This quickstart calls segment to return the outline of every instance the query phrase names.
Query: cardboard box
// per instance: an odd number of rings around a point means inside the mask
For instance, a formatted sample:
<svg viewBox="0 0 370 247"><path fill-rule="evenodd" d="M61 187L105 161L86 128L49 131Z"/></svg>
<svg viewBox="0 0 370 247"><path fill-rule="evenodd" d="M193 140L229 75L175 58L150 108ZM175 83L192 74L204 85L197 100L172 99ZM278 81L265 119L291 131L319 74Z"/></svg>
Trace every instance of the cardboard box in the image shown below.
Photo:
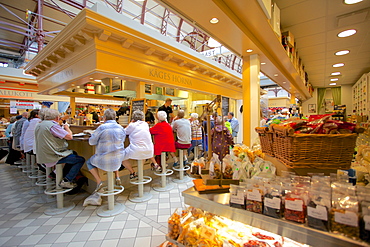
<svg viewBox="0 0 370 247"><path fill-rule="evenodd" d="M294 38L293 34L289 31L286 31L282 33L282 37L286 37L287 42L290 47L294 47Z"/></svg>

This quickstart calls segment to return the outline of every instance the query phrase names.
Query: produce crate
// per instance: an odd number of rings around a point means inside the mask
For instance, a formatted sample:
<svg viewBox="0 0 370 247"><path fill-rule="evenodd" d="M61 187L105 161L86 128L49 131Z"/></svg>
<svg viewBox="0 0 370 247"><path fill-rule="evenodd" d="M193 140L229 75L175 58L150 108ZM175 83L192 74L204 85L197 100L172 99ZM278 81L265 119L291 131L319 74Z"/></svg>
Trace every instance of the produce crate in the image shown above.
<svg viewBox="0 0 370 247"><path fill-rule="evenodd" d="M276 145L275 157L281 161L287 166L291 168L303 168L326 169L349 169L350 167L356 143L357 134L295 134L293 128L276 125L272 125L274 135L273 140Z"/></svg>
<svg viewBox="0 0 370 247"><path fill-rule="evenodd" d="M275 156L275 151L277 147L276 146L274 141L273 140L273 135L275 134L266 127L256 127L255 129L259 136L260 141L262 150L262 152L267 154L271 156Z"/></svg>

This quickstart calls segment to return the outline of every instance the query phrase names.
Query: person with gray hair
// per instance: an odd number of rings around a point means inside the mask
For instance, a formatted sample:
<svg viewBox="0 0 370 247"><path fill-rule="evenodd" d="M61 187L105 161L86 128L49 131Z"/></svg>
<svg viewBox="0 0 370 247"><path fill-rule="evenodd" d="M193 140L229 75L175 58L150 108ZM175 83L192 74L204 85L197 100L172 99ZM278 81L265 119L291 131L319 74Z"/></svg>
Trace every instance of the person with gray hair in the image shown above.
<svg viewBox="0 0 370 247"><path fill-rule="evenodd" d="M191 145L191 127L190 122L189 120L184 118L185 114L184 110L179 110L177 115L174 119L171 126L172 126L174 132L176 132L177 136L177 140L175 144L176 149L188 149ZM175 155L173 167L177 167L181 164L179 164L176 156ZM184 154L184 165L188 163L187 156L187 154Z"/></svg>
<svg viewBox="0 0 370 247"><path fill-rule="evenodd" d="M150 133L154 136L154 152L155 158L153 157L151 158L152 164L152 169L155 169L159 173L163 164L161 164L161 152L168 152L173 153L176 151L172 127L167 121L167 113L164 111L158 111L157 114L158 123L150 129Z"/></svg>
<svg viewBox="0 0 370 247"><path fill-rule="evenodd" d="M42 112L43 120L35 126L35 153L37 154L36 158L38 163L43 164L48 167L52 167L57 164L65 164L65 168L70 169L60 183L60 186L64 188L73 188L77 186L74 180L86 160L83 157L79 156L72 151L74 150L69 150L67 140L72 140L73 136L68 124L61 126L58 122L60 118L59 112L55 109L45 108Z"/></svg>
<svg viewBox="0 0 370 247"><path fill-rule="evenodd" d="M128 147L124 151L123 166L129 169L133 169L130 162L129 159L142 160L149 159L153 157L153 145L150 134L149 129L149 125L144 120L145 116L143 112L139 110L137 110L132 113L132 119L128 126L125 129L126 135L130 136L129 137L130 143ZM134 172L130 174L130 179L134 179L137 178L137 174Z"/></svg>
<svg viewBox="0 0 370 247"><path fill-rule="evenodd" d="M15 150L12 148L13 138L12 129L14 129L14 124L15 124L17 120L16 116L14 116L10 118L10 123L7 128L5 132L6 137L8 137L9 138L7 142L8 142L9 152L7 158L5 162L11 165L14 165L14 162L18 161L20 159L21 155L20 151Z"/></svg>
<svg viewBox="0 0 370 247"><path fill-rule="evenodd" d="M124 128L115 121L116 117L116 112L110 108L104 111L103 120L105 122L101 125L94 131L89 139L89 145L96 145L95 154L88 159L86 163L88 168L90 172L94 177L97 183L96 192L100 190L103 186L102 180L99 175L98 168L105 171L112 172L114 171L116 176L116 184L121 186L121 181L119 175L118 169L120 168L123 158L124 147L124 143L126 136Z"/></svg>
<svg viewBox="0 0 370 247"><path fill-rule="evenodd" d="M13 149L21 151L21 137L23 125L27 120L28 122L28 112L24 112L21 114L22 118L17 121L14 125L13 136Z"/></svg>

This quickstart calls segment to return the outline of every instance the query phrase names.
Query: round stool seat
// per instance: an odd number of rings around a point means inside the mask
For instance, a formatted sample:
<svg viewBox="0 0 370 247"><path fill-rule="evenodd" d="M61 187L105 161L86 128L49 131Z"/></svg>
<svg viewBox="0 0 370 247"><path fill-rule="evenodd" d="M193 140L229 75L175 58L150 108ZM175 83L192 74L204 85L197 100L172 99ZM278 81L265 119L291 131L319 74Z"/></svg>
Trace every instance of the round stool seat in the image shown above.
<svg viewBox="0 0 370 247"><path fill-rule="evenodd" d="M113 190L112 191L108 190L108 186L106 186L102 188L102 192L98 192L96 193L100 195L101 196L106 196L115 195L119 194L124 191L124 187L120 185L121 186L115 185Z"/></svg>

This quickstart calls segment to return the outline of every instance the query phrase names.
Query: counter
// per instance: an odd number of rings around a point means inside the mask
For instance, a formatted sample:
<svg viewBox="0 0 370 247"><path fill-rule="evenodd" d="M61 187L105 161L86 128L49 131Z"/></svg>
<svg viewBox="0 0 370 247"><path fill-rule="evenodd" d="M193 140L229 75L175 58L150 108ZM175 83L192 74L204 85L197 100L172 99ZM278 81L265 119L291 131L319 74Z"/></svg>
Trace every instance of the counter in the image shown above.
<svg viewBox="0 0 370 247"><path fill-rule="evenodd" d="M355 246L366 246L366 242L357 241L335 234L325 232L304 226L304 225L274 218L240 209L234 208L229 206L230 193L216 194L200 194L192 187L182 192L185 204L187 204L227 218L241 222L282 236L287 237L298 242L307 244L313 246L337 247L340 246L346 247Z"/></svg>

